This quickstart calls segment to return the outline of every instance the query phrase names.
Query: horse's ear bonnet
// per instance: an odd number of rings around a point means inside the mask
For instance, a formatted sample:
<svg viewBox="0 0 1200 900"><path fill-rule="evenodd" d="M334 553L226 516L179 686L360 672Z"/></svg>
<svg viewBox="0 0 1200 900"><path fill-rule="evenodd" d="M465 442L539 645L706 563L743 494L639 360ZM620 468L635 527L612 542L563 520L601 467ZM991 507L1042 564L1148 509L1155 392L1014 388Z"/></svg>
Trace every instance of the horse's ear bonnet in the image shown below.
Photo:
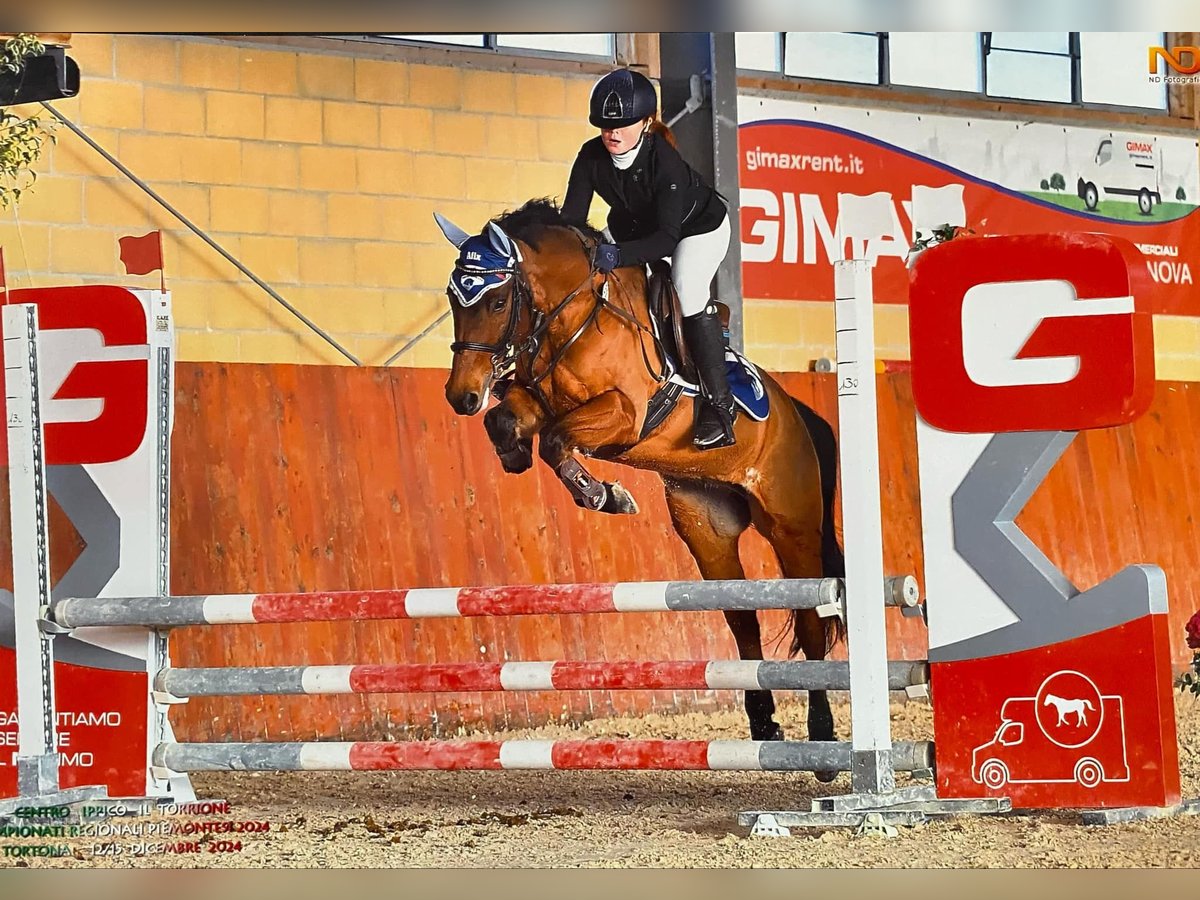
<svg viewBox="0 0 1200 900"><path fill-rule="evenodd" d="M460 253L449 281L449 290L463 308L472 307L488 292L508 282L515 272L520 261L519 247L493 222L482 235L471 236L439 213L434 213L435 219L444 236L459 249Z"/></svg>
<svg viewBox="0 0 1200 900"><path fill-rule="evenodd" d="M436 222L446 239L456 247L460 247L470 236L464 231L452 222L439 213L435 212L433 213Z"/></svg>
<svg viewBox="0 0 1200 900"><path fill-rule="evenodd" d="M519 249L502 229L494 222L489 222L487 232L490 238L492 245L498 253L520 261L521 257Z"/></svg>

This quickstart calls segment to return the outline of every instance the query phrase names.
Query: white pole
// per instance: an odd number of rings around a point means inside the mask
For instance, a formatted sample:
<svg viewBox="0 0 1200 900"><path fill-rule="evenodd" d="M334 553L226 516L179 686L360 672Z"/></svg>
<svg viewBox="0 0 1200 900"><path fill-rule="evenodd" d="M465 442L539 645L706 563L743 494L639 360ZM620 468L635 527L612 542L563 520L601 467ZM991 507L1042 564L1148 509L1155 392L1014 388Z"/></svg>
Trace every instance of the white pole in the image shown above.
<svg viewBox="0 0 1200 900"><path fill-rule="evenodd" d="M842 260L835 262L835 315L843 527L846 563L846 614L851 694L852 734L852 789L857 792L890 793L895 789L890 730L883 564L877 408L875 376L872 267L867 260Z"/></svg>
<svg viewBox="0 0 1200 900"><path fill-rule="evenodd" d="M37 308L32 305L16 305L3 308L4 353L13 566L17 676L18 743L17 760L19 793L24 796L48 794L58 790L58 770L54 723L52 638L38 627L50 599L50 576L45 494L46 479L39 385Z"/></svg>
<svg viewBox="0 0 1200 900"><path fill-rule="evenodd" d="M158 554L157 563L157 595L170 596L170 453L173 422L173 398L174 332L170 293L156 292L151 297L151 322L150 344L152 369L149 385L148 409L154 410L154 433ZM153 762L154 749L161 743L174 743L175 737L168 716L169 709L177 700L152 689L147 709L148 725L146 753L147 795L153 797L168 797L175 802L193 801L197 798L187 774L163 772ZM167 631L149 629L148 634L147 661L151 689L156 674L170 667Z"/></svg>

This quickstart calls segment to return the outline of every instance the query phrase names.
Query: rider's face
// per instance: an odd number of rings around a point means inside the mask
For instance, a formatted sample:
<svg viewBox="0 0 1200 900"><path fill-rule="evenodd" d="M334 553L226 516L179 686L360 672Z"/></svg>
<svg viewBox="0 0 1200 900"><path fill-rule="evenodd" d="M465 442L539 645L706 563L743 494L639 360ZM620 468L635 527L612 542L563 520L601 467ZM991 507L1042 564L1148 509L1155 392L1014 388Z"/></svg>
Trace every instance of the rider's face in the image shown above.
<svg viewBox="0 0 1200 900"><path fill-rule="evenodd" d="M646 120L622 128L614 129L601 129L601 136L605 147L612 156L624 153L636 146L646 125Z"/></svg>

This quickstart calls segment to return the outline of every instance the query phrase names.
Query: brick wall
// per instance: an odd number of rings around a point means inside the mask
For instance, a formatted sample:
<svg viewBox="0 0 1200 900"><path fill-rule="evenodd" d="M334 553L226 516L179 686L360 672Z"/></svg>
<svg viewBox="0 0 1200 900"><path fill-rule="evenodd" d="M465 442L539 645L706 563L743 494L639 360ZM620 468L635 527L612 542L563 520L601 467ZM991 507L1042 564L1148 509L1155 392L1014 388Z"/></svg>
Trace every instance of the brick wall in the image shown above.
<svg viewBox="0 0 1200 900"><path fill-rule="evenodd" d="M747 298L745 312L745 341L748 354L759 364L774 371L808 371L810 362L815 359L835 357L833 303L826 301L758 300ZM875 334L878 359L908 359L908 319L906 307L880 304L875 308Z"/></svg>
<svg viewBox="0 0 1200 900"><path fill-rule="evenodd" d="M367 363L380 363L445 309L444 285L455 254L431 219L436 208L469 230L532 196L561 195L577 146L592 134L584 113L595 74L515 74L305 50L280 50L195 38L76 34L70 52L80 65L83 83L79 97L55 106L292 303ZM0 224L12 286L105 282L157 284L157 276L126 277L118 261L117 237L162 228L168 285L174 296L182 359L336 364L343 359L67 129L60 128L33 191ZM448 366L449 329L441 329L399 362L408 365Z"/></svg>

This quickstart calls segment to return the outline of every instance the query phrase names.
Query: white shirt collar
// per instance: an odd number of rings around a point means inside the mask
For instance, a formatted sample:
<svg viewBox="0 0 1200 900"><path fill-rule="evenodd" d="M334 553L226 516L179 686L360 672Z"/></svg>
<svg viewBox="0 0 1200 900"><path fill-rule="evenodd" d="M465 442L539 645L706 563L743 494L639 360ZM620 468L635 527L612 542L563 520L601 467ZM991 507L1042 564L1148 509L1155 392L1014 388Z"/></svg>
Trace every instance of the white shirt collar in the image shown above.
<svg viewBox="0 0 1200 900"><path fill-rule="evenodd" d="M645 134L644 132L635 146L620 154L612 154L611 157L613 164L618 170L626 170L632 165L645 140Z"/></svg>

